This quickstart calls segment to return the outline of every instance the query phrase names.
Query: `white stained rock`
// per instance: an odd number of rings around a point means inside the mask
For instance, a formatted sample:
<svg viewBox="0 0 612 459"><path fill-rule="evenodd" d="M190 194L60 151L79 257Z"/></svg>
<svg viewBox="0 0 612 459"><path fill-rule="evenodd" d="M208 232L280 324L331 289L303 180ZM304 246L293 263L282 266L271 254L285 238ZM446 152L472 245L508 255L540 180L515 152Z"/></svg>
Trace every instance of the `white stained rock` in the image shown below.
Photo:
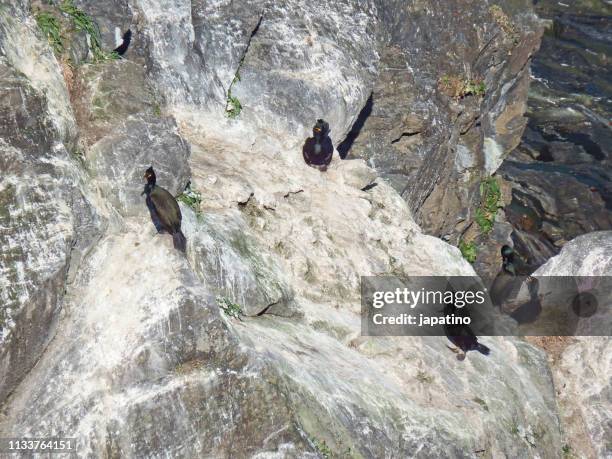
<svg viewBox="0 0 612 459"><path fill-rule="evenodd" d="M559 255L552 258L535 272L534 275L543 276L612 276L612 231L602 231L587 234L580 236L565 244Z"/></svg>
<svg viewBox="0 0 612 459"><path fill-rule="evenodd" d="M607 303L602 302L594 316L580 320L576 332L577 336L565 350L553 368L558 399L566 442L573 452L589 457L608 457L612 455L610 440L612 436L612 341L609 336L579 336L593 329L610 331L612 326L609 277L612 272L612 231L602 231L582 235L568 242L557 256L552 258L535 272L535 276L585 276L587 282L591 276L603 276L601 282L606 290L601 293L607 296ZM597 295L600 300L605 299L602 295Z"/></svg>

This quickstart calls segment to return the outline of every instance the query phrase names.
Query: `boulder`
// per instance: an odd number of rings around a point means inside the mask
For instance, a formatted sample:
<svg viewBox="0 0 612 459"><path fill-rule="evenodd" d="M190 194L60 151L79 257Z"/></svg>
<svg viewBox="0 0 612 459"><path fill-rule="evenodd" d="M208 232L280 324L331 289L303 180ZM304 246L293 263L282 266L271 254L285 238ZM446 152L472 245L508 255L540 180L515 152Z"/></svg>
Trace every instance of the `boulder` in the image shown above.
<svg viewBox="0 0 612 459"><path fill-rule="evenodd" d="M612 401L612 381L610 377L612 361L611 353L612 341L607 334L612 326L610 303L601 304L595 315L585 320L593 320L590 329L598 325L604 328L604 336L580 336L585 334L584 330L576 329L576 338L565 338L552 366L566 448L569 452L586 457L606 457L612 454L609 438L611 434L612 416L608 407ZM533 274L540 276L593 276L585 279L596 279L601 276L601 281L605 282L607 289L602 292L603 298L609 299L610 283L608 279L612 268L612 231L601 231L580 236L567 243L558 255L552 258Z"/></svg>

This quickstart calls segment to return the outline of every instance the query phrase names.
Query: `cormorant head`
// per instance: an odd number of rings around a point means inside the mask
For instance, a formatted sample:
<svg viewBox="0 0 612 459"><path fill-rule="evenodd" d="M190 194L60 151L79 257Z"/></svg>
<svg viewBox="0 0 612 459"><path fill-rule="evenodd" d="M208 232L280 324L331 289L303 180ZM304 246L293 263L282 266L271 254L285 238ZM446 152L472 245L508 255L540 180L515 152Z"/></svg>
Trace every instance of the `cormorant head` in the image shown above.
<svg viewBox="0 0 612 459"><path fill-rule="evenodd" d="M513 265L514 259L514 252L513 248L507 245L504 245L501 250L502 260L503 258L502 266L504 270L509 274L516 276L516 270L514 264Z"/></svg>
<svg viewBox="0 0 612 459"><path fill-rule="evenodd" d="M501 254L503 259L512 259L514 254L514 252L513 248L507 245L504 245L501 249Z"/></svg>
<svg viewBox="0 0 612 459"><path fill-rule="evenodd" d="M313 134L315 138L319 138L325 136L329 133L329 124L325 121L322 119L318 119L314 127L313 128Z"/></svg>
<svg viewBox="0 0 612 459"><path fill-rule="evenodd" d="M155 185L156 180L156 176L154 171L152 167L150 167L145 171L144 178L149 185Z"/></svg>

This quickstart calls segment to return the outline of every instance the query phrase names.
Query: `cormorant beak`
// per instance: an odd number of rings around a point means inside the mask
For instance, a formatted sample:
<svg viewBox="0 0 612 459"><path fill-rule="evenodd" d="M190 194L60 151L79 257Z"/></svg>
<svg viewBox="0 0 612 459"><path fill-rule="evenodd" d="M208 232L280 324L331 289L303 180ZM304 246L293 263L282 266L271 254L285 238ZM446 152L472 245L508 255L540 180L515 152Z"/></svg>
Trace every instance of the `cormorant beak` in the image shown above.
<svg viewBox="0 0 612 459"><path fill-rule="evenodd" d="M321 129L319 128L314 128L314 131L318 133L322 132L321 131Z"/></svg>

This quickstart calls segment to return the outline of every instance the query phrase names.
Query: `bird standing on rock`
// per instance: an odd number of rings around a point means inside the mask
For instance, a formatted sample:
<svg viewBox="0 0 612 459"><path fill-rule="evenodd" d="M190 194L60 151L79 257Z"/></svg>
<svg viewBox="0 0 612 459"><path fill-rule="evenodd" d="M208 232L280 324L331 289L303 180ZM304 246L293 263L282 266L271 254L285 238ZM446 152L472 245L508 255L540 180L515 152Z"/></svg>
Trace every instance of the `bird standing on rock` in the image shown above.
<svg viewBox="0 0 612 459"><path fill-rule="evenodd" d="M541 300L539 293L539 280L532 276L522 277L517 276L517 273L525 272L526 269L519 257L515 257L515 252L513 248L505 244L501 249L502 261L502 269L495 278L490 289L490 296L493 303L498 308L504 313L509 315L520 324L529 323L533 322L538 318L542 311ZM524 299L521 295L523 287L526 287L529 297Z"/></svg>
<svg viewBox="0 0 612 459"><path fill-rule="evenodd" d="M479 342L477 337L472 330L469 325L461 324L446 324L444 327L444 331L447 337L458 349L447 346L451 351L457 354L457 359L461 361L464 360L468 351L477 351L484 355L489 355L490 349ZM462 316L467 313L467 309L455 307L453 304L447 304L444 309L444 315L451 315Z"/></svg>
<svg viewBox="0 0 612 459"><path fill-rule="evenodd" d="M308 138L305 142L303 148L303 156L306 163L310 166L318 169L321 171L325 171L330 163L332 158L334 149L331 138L328 135L330 131L328 123L321 119L318 119L313 129L313 137Z"/></svg>
<svg viewBox="0 0 612 459"><path fill-rule="evenodd" d="M143 192L146 196L146 203L154 223L160 233L162 229L172 235L174 247L182 252L186 252L186 239L181 230L181 225L182 215L178 204L174 196L165 189L156 184L156 176L152 166L145 171L144 177L147 183Z"/></svg>

